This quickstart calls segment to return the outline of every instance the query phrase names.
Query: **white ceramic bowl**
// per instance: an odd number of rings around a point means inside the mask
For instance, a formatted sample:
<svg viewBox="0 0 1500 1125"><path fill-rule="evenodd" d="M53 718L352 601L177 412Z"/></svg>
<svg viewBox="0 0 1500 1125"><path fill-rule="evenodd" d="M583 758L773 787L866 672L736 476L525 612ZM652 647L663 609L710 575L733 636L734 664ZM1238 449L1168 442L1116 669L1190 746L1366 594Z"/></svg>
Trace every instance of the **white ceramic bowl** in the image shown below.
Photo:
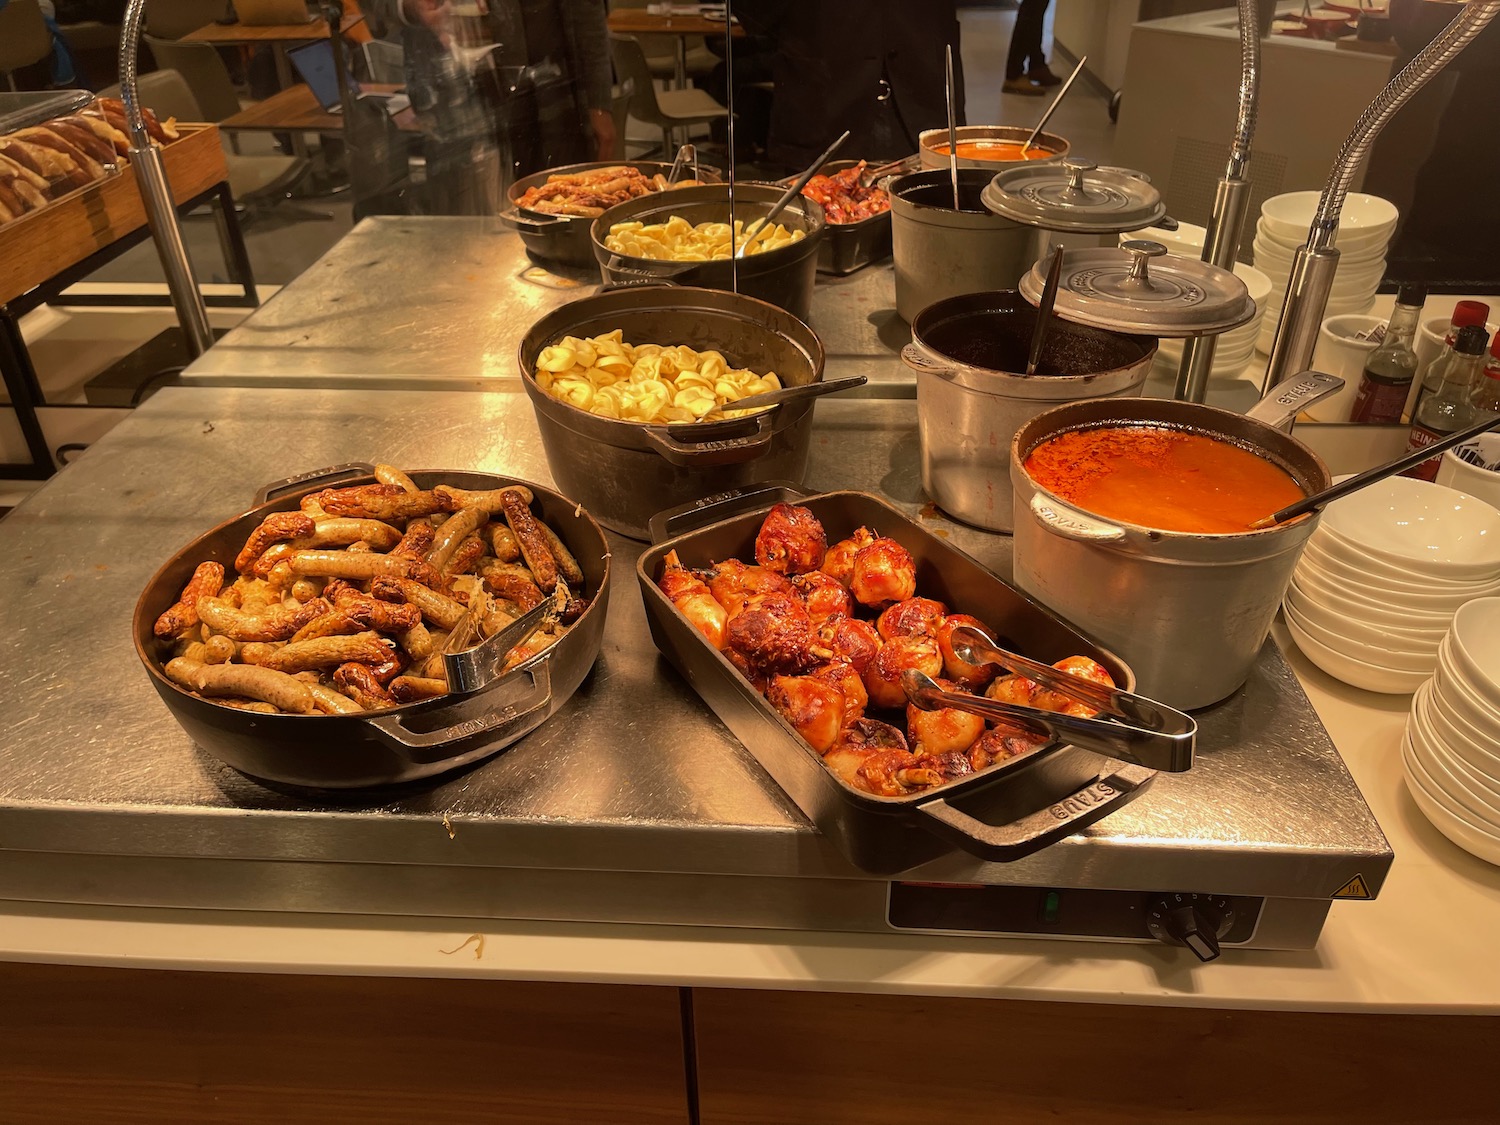
<svg viewBox="0 0 1500 1125"><path fill-rule="evenodd" d="M1438 669L1444 680L1445 693L1456 708L1478 731L1484 732L1496 742L1496 753L1500 755L1500 705L1489 696L1477 678L1470 672L1468 664L1458 653L1450 634L1440 645Z"/></svg>
<svg viewBox="0 0 1500 1125"><path fill-rule="evenodd" d="M1295 591L1289 585L1287 596L1295 599L1295 607L1298 613L1321 628L1367 645L1410 653L1431 653L1435 656L1447 632L1446 628L1414 629L1379 624L1342 614L1320 602L1310 599L1299 586Z"/></svg>
<svg viewBox="0 0 1500 1125"><path fill-rule="evenodd" d="M1428 653L1411 653L1387 647L1370 645L1351 639L1336 631L1327 629L1304 616L1288 601L1284 601L1283 610L1289 620L1315 640L1334 651L1375 667L1396 671L1424 672L1431 675L1436 665L1436 646Z"/></svg>
<svg viewBox="0 0 1500 1125"><path fill-rule="evenodd" d="M1462 459L1454 449L1444 452L1435 483L1461 491L1500 508L1500 470L1485 469ZM1484 455L1492 461L1500 457L1500 434L1484 434L1478 441L1465 443L1482 451Z"/></svg>
<svg viewBox="0 0 1500 1125"><path fill-rule="evenodd" d="M1452 593L1486 591L1492 584L1490 580L1439 575L1426 570L1419 564L1404 564L1379 558L1358 544L1351 542L1320 525L1309 541L1309 545L1316 545L1319 552L1330 555L1347 566L1370 574L1373 580L1395 580L1413 584L1435 593Z"/></svg>
<svg viewBox="0 0 1500 1125"><path fill-rule="evenodd" d="M1339 229L1335 244L1341 247L1379 237L1389 238L1399 218L1399 212L1393 204L1377 196L1355 192L1347 195L1339 217ZM1316 213L1321 192L1315 190L1286 193L1266 199L1262 204L1261 215L1269 229L1294 236L1300 231L1304 237Z"/></svg>
<svg viewBox="0 0 1500 1125"><path fill-rule="evenodd" d="M1456 613L1450 635L1450 650L1454 665L1469 677L1485 701L1500 709L1500 596L1470 601Z"/></svg>
<svg viewBox="0 0 1500 1125"><path fill-rule="evenodd" d="M1372 665L1344 655L1315 640L1293 621L1287 620L1288 630L1299 647L1312 663L1336 679L1362 689L1387 694L1410 694L1431 676L1428 672L1399 671Z"/></svg>
<svg viewBox="0 0 1500 1125"><path fill-rule="evenodd" d="M1500 865L1500 841L1471 821L1449 811L1443 803L1429 792L1424 781L1414 775L1409 740L1403 739L1403 760L1408 791L1421 812L1443 836L1463 850L1486 862Z"/></svg>
<svg viewBox="0 0 1500 1125"><path fill-rule="evenodd" d="M1473 593L1474 589L1486 589L1473 584L1392 576L1384 572L1376 572L1367 565L1354 566L1328 548L1328 538L1318 540L1316 536L1304 548L1302 559L1343 583L1383 598L1389 595L1394 599L1409 594Z"/></svg>
<svg viewBox="0 0 1500 1125"><path fill-rule="evenodd" d="M1500 752L1495 751L1496 737L1477 729L1463 717L1446 693L1453 690L1440 670L1432 679L1430 691L1426 686L1425 708L1420 717L1429 732L1455 756L1462 759L1470 771L1489 780L1500 789Z"/></svg>
<svg viewBox="0 0 1500 1125"><path fill-rule="evenodd" d="M1324 510L1321 527L1379 558L1429 573L1486 582L1500 580L1500 510L1464 493L1428 482L1397 476L1377 482L1329 504Z"/></svg>
<svg viewBox="0 0 1500 1125"><path fill-rule="evenodd" d="M1409 719L1403 747L1403 760L1408 770L1423 786L1428 796L1436 800L1452 815L1467 822L1474 830L1495 837L1500 844L1500 826L1487 815L1483 803L1474 798L1459 783L1445 784L1447 778L1434 766L1425 746L1418 743L1421 736Z"/></svg>
<svg viewBox="0 0 1500 1125"><path fill-rule="evenodd" d="M1469 766L1465 760L1449 748L1439 723L1434 720L1431 683L1422 685L1414 695L1408 730L1418 758L1445 792L1459 800L1485 820L1495 822L1496 829L1500 832L1500 782Z"/></svg>
<svg viewBox="0 0 1500 1125"><path fill-rule="evenodd" d="M1451 624L1451 613L1424 614L1411 611L1402 612L1331 592L1327 585L1304 574L1294 574L1287 589L1297 596L1299 610L1305 610L1305 603L1320 607L1326 614L1371 625L1377 628L1423 632L1445 631Z"/></svg>
<svg viewBox="0 0 1500 1125"><path fill-rule="evenodd" d="M1409 619L1406 628L1431 629L1450 623L1454 613L1470 599L1470 595L1402 595L1399 601L1393 594L1386 597L1342 584L1315 569L1315 562L1300 563L1293 575L1307 594L1317 600L1327 600L1330 606L1351 613L1367 610L1380 611L1389 617Z"/></svg>

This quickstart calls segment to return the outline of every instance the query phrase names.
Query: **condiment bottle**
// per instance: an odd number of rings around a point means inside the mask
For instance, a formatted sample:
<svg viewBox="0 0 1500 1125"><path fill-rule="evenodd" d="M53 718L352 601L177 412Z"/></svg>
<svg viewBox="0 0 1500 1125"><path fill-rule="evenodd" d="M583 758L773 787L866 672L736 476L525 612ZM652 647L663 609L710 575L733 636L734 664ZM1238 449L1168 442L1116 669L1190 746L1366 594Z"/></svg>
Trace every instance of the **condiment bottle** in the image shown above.
<svg viewBox="0 0 1500 1125"><path fill-rule="evenodd" d="M1483 302L1470 300L1458 302L1452 315L1452 319L1439 353L1413 381L1403 417L1414 420L1418 406L1424 396L1437 390L1441 381L1437 376L1438 363L1451 353L1458 333L1463 327L1476 325L1482 328L1488 323L1489 306Z"/></svg>
<svg viewBox="0 0 1500 1125"><path fill-rule="evenodd" d="M1489 358L1486 362L1481 376L1471 395L1471 403L1476 413L1475 422L1489 418L1500 416L1500 333L1497 333L1491 345Z"/></svg>
<svg viewBox="0 0 1500 1125"><path fill-rule="evenodd" d="M1470 399L1484 362L1487 333L1482 327L1470 325L1459 329L1453 350L1442 357L1447 361L1438 368L1440 383L1439 389L1421 398L1409 437L1408 451L1415 451L1426 447L1454 432L1473 424L1478 418ZM1442 458L1435 456L1406 471L1403 475L1430 481L1435 479Z"/></svg>
<svg viewBox="0 0 1500 1125"><path fill-rule="evenodd" d="M1409 283L1399 290L1384 340L1367 358L1355 398L1350 421L1360 423L1399 423L1419 362L1412 346L1426 298L1425 286Z"/></svg>

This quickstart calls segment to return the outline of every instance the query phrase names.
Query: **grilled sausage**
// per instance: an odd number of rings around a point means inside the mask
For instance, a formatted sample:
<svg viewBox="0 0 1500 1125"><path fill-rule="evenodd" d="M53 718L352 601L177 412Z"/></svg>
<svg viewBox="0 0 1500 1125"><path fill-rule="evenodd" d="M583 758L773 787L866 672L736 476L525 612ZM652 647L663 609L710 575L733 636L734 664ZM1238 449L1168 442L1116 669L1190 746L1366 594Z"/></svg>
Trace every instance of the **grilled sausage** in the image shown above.
<svg viewBox="0 0 1500 1125"><path fill-rule="evenodd" d="M164 639L179 636L188 629L198 624L200 620L197 607L200 599L216 597L221 592L225 571L223 565L213 562L206 562L199 565L184 588L178 602L159 615L153 630L156 636Z"/></svg>

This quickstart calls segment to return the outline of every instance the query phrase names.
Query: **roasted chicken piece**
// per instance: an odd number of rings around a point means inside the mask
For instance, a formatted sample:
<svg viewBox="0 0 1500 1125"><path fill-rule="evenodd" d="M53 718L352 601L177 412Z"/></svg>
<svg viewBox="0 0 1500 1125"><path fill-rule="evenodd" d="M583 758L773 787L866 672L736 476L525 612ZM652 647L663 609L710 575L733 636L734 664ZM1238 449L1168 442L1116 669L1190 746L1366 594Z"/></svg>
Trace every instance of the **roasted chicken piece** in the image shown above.
<svg viewBox="0 0 1500 1125"><path fill-rule="evenodd" d="M975 770L1031 752L1047 742L1046 736L1010 724L998 724L984 732L976 742L969 748L968 755L971 766Z"/></svg>
<svg viewBox="0 0 1500 1125"><path fill-rule="evenodd" d="M833 578L819 571L813 571L797 575L791 579L792 585L802 600L814 624L818 625L835 616L849 617L853 612L853 603L847 588Z"/></svg>
<svg viewBox="0 0 1500 1125"><path fill-rule="evenodd" d="M832 772L854 788L879 795L892 796L904 795L904 791L893 775L913 760L901 731L888 723L862 718L847 725L833 747L823 757L824 762Z"/></svg>
<svg viewBox="0 0 1500 1125"><path fill-rule="evenodd" d="M863 717L868 701L868 695L861 674L850 664L841 660L834 660L820 666L810 674L811 678L821 680L838 688L844 696L844 725Z"/></svg>
<svg viewBox="0 0 1500 1125"><path fill-rule="evenodd" d="M957 752L966 752L984 734L985 722L983 718L955 708L924 709L909 703L906 709L908 741L915 751L939 755ZM957 691L957 685L940 678L937 682L944 691Z"/></svg>
<svg viewBox="0 0 1500 1125"><path fill-rule="evenodd" d="M995 679L984 692L985 696L993 700L1018 706L1035 707L1034 699L1040 687L1032 681L1016 674L1009 674Z"/></svg>
<svg viewBox="0 0 1500 1125"><path fill-rule="evenodd" d="M806 611L794 595L785 593L770 593L755 597L738 613L730 617L725 633L726 647L740 654L752 666L764 672L795 675L804 672L820 662L813 652L814 634Z"/></svg>
<svg viewBox="0 0 1500 1125"><path fill-rule="evenodd" d="M850 663L862 676L880 648L882 643L874 626L866 621L845 616L835 616L829 618L817 626L818 643L830 651L834 659Z"/></svg>
<svg viewBox="0 0 1500 1125"><path fill-rule="evenodd" d="M749 566L736 559L729 559L717 564L708 582L711 593L731 618L738 614L748 600L761 594L778 593L793 594L794 590L789 580L784 576L759 566Z"/></svg>
<svg viewBox="0 0 1500 1125"><path fill-rule="evenodd" d="M884 610L877 619L876 626L881 637L888 640L897 636L913 636L922 635L936 637L939 627L947 615L947 609L941 602L921 597L911 597L893 604Z"/></svg>
<svg viewBox="0 0 1500 1125"><path fill-rule="evenodd" d="M855 555L863 548L875 542L876 536L867 527L860 527L849 537L835 544L827 551L820 570L847 586L851 581Z"/></svg>
<svg viewBox="0 0 1500 1125"><path fill-rule="evenodd" d="M664 559L664 570L658 586L674 605L713 646L722 650L728 615L724 608L713 596L708 585L696 574L682 566L677 553L673 550Z"/></svg>
<svg viewBox="0 0 1500 1125"><path fill-rule="evenodd" d="M915 668L935 678L941 674L942 662L936 641L929 637L897 637L885 642L863 673L871 706L894 709L906 706L907 698L901 684L901 674L909 668Z"/></svg>
<svg viewBox="0 0 1500 1125"><path fill-rule="evenodd" d="M831 749L837 740L845 724L846 704L844 693L837 684L818 676L796 676L778 675L773 677L765 694L771 704L815 750L822 754Z"/></svg>
<svg viewBox="0 0 1500 1125"><path fill-rule="evenodd" d="M774 505L763 521L755 542L755 559L760 566L782 574L795 575L817 570L822 564L827 551L827 538L822 524L810 510L804 507L780 503Z"/></svg>
<svg viewBox="0 0 1500 1125"><path fill-rule="evenodd" d="M849 582L851 592L857 601L866 606L876 607L909 599L916 593L916 567L911 555L902 545L894 540L882 537L856 552Z"/></svg>
<svg viewBox="0 0 1500 1125"><path fill-rule="evenodd" d="M993 680L997 671L996 666L988 664L971 664L958 658L952 647L952 633L958 628L965 626L983 630L985 626L976 618L966 614L953 614L946 617L939 626L936 635L943 660L944 675L965 690L980 691Z"/></svg>

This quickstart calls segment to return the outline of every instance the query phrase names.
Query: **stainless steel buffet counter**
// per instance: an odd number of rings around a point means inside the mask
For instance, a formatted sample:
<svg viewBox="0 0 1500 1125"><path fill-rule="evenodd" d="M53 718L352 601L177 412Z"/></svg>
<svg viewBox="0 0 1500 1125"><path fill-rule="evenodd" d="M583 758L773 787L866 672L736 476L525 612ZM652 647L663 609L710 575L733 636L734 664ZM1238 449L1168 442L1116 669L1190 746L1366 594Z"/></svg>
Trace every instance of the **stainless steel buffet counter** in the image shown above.
<svg viewBox="0 0 1500 1125"><path fill-rule="evenodd" d="M516 348L526 329L548 311L593 291L600 281L597 268L540 267L528 257L517 235L489 219L452 217L366 218L319 260L185 370L183 381L193 385L409 387L415 383L442 390L484 390L517 377ZM826 347L828 378L862 373L874 382L911 380L897 354L911 334L894 309L893 268L887 260L843 278L819 275L810 320Z"/></svg>
<svg viewBox="0 0 1500 1125"><path fill-rule="evenodd" d="M486 917L679 921L698 924L880 929L887 883L853 870L810 826L652 647L631 569L640 545L611 535L616 568L603 652L589 680L549 723L491 762L433 785L329 800L273 790L226 769L196 749L153 694L131 647L129 620L135 599L158 564L195 534L244 508L260 483L332 463L375 458L410 467L467 467L549 480L528 400L516 389L494 393L166 388L5 520L0 586L12 638L0 665L0 899ZM1153 791L1085 832L1012 865L987 864L955 854L914 871L921 879L1142 890L1200 888L1210 866L1215 893L1292 896L1321 917L1340 882L1357 874L1377 885L1391 859L1388 845L1288 667L1269 642L1245 690L1201 716L1200 762L1189 774L1160 776ZM884 496L1003 575L1009 572L1010 540L952 524L922 503L913 403L903 398L820 402L808 481L811 489L866 488Z"/></svg>

